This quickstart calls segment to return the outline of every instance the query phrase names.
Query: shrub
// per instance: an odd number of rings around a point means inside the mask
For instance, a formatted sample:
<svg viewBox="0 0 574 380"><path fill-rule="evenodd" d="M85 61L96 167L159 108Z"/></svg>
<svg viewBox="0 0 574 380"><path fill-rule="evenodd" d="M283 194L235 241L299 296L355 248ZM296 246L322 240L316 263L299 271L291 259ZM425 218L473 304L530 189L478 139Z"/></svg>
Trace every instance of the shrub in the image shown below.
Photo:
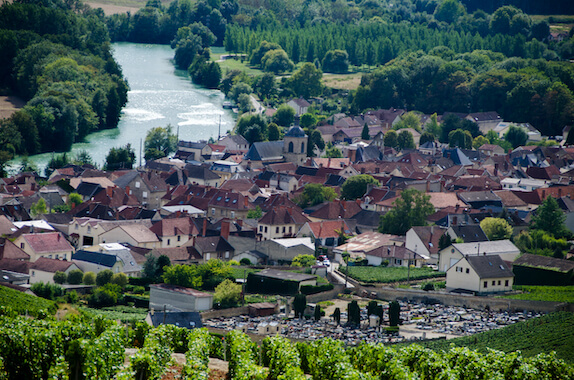
<svg viewBox="0 0 574 380"><path fill-rule="evenodd" d="M88 272L84 273L82 282L86 285L94 285L96 282L96 276L94 272Z"/></svg>
<svg viewBox="0 0 574 380"><path fill-rule="evenodd" d="M252 265L251 261L247 258L242 258L244 259L241 259L239 263L242 264L240 265L248 266Z"/></svg>
<svg viewBox="0 0 574 380"><path fill-rule="evenodd" d="M63 284L66 282L67 276L64 272L60 271L56 271L54 275L53 274L53 279L56 284Z"/></svg>
<svg viewBox="0 0 574 380"><path fill-rule="evenodd" d="M107 269L98 273L96 277L96 285L98 286L102 286L108 284L111 280L111 279L114 274L111 270Z"/></svg>
<svg viewBox="0 0 574 380"><path fill-rule="evenodd" d="M305 285L301 286L301 293L307 295L314 294L331 290L335 287L331 284L325 284L323 285L319 285L315 286L311 285Z"/></svg>
<svg viewBox="0 0 574 380"><path fill-rule="evenodd" d="M111 278L111 283L114 284L118 285L122 288L124 288L128 283L128 278L126 274L124 273L115 273Z"/></svg>
<svg viewBox="0 0 574 380"><path fill-rule="evenodd" d="M83 279L84 275L82 271L78 269L76 269L69 272L67 278L67 282L72 285L77 285L81 284Z"/></svg>

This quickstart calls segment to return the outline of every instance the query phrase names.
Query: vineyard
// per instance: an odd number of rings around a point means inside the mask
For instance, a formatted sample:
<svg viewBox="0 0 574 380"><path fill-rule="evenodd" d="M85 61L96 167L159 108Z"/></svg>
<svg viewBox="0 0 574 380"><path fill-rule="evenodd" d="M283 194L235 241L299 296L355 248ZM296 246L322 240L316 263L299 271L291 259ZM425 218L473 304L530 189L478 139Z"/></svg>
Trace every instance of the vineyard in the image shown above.
<svg viewBox="0 0 574 380"><path fill-rule="evenodd" d="M57 309L57 305L55 302L31 295L26 294L16 290L4 286L0 286L0 308L7 307L16 313L22 315L27 314L35 317L39 317L47 313L53 315Z"/></svg>
<svg viewBox="0 0 574 380"><path fill-rule="evenodd" d="M407 267L380 267L358 266L349 266L349 276L358 281L364 283L390 283L407 281L409 275ZM410 268L410 280L418 280L430 278L444 277L444 272L437 272L430 268ZM344 273L345 269L340 270Z"/></svg>
<svg viewBox="0 0 574 380"><path fill-rule="evenodd" d="M450 346L468 347L481 352L486 352L491 349L509 352L520 350L524 356L531 357L538 353L556 351L557 357L573 364L574 362L574 353L572 349L574 345L574 314L566 312L557 312L508 326L503 328L465 337L458 338L446 341L442 340L432 341L421 343L427 348L437 351L449 350Z"/></svg>
<svg viewBox="0 0 574 380"><path fill-rule="evenodd" d="M402 347L365 344L347 348L340 340L324 339L307 343L294 343L283 337L266 337L259 347L243 333L233 330L224 337L211 335L206 329L189 330L169 325L152 328L139 321L127 327L100 317L93 320L77 318L65 321L33 320L19 316L13 317L0 315L0 380L39 379L108 379L127 380L162 379L173 364L172 353L185 353L185 362L174 376L182 379L209 380L209 358L213 357L229 361L229 380L302 380L310 377L315 380L436 379L574 379L574 368L553 354L540 354L529 358L517 352L509 354L489 349L481 353L462 347L450 347L444 352L436 351L417 345ZM124 357L126 348L137 348L127 362Z"/></svg>
<svg viewBox="0 0 574 380"><path fill-rule="evenodd" d="M515 286L514 289L522 292L518 294L506 295L500 298L506 298L526 300L542 301L565 302L574 303L574 286Z"/></svg>

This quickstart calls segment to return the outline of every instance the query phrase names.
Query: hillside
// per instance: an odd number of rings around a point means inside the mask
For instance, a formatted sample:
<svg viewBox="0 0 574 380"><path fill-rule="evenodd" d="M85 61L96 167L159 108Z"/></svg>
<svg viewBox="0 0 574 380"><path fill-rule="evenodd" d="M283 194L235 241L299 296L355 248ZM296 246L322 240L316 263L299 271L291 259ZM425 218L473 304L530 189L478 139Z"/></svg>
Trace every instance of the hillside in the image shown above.
<svg viewBox="0 0 574 380"><path fill-rule="evenodd" d="M567 312L557 312L499 329L470 336L448 340L432 341L421 343L422 346L435 350L447 351L451 345L465 347L483 352L488 348L507 352L520 351L526 357L531 357L541 353L549 353L556 350L557 357L574 364L574 352L572 348L574 344L574 314Z"/></svg>

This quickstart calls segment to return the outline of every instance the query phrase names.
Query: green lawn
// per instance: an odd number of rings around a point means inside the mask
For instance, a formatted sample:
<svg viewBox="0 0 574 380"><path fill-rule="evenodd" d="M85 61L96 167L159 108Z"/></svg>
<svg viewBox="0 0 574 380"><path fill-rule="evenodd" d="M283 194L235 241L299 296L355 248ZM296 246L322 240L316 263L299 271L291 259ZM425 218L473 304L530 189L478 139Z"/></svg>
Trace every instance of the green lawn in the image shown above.
<svg viewBox="0 0 574 380"><path fill-rule="evenodd" d="M211 47L211 61L218 61L222 71L223 77L226 71L232 70L236 70L245 71L249 75L259 75L263 74L263 71L257 68L250 66L248 58L243 61L239 59L227 59L223 61L220 61L222 55L229 54L223 47Z"/></svg>
<svg viewBox="0 0 574 380"><path fill-rule="evenodd" d="M556 312L541 317L518 323L499 329L464 337L447 340L439 340L416 343L436 351L446 351L453 345L472 349L484 352L491 349L507 352L521 351L522 355L526 357L534 356L540 353L549 353L556 350L557 357L574 365L574 314L567 312Z"/></svg>
<svg viewBox="0 0 574 380"><path fill-rule="evenodd" d="M542 301L565 302L574 303L574 286L515 286L514 289L523 292L518 294L500 296L500 298L505 298L525 300Z"/></svg>
<svg viewBox="0 0 574 380"><path fill-rule="evenodd" d="M367 283L391 283L407 281L408 275L408 268L404 267L379 267L357 266L349 266L349 276L360 282ZM445 273L435 271L430 268L410 268L410 280L416 280L440 277L444 277ZM341 267L340 271L345 274L345 269Z"/></svg>
<svg viewBox="0 0 574 380"><path fill-rule="evenodd" d="M102 316L108 319L119 320L123 322L140 321L144 320L148 312L148 308L139 308L117 305L119 306L108 307L100 309L97 309L85 307L78 308L85 313L92 317L98 316Z"/></svg>

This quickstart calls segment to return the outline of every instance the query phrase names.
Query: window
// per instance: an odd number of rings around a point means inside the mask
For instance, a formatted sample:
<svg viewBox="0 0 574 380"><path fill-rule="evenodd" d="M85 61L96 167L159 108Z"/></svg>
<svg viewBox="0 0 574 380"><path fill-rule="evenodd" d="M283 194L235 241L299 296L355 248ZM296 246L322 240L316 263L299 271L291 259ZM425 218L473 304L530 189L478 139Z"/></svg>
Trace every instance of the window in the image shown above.
<svg viewBox="0 0 574 380"><path fill-rule="evenodd" d="M262 232L263 232L263 226L259 226L259 231Z"/></svg>
<svg viewBox="0 0 574 380"><path fill-rule="evenodd" d="M78 229L79 227L79 226L77 223L75 226L76 231Z"/></svg>
<svg viewBox="0 0 574 380"><path fill-rule="evenodd" d="M505 280L505 286L508 287L509 285L509 280Z"/></svg>
<svg viewBox="0 0 574 380"><path fill-rule="evenodd" d="M211 214L214 215L215 215L215 208L212 208L211 210Z"/></svg>
<svg viewBox="0 0 574 380"><path fill-rule="evenodd" d="M466 274L469 274L469 268L466 268Z"/></svg>
<svg viewBox="0 0 574 380"><path fill-rule="evenodd" d="M303 141L301 144L301 153L305 153L305 144Z"/></svg>
<svg viewBox="0 0 574 380"><path fill-rule="evenodd" d="M89 225L87 228L87 232L90 233L91 232L91 228Z"/></svg>
<svg viewBox="0 0 574 380"><path fill-rule="evenodd" d="M276 227L276 233L279 233L279 227Z"/></svg>
<svg viewBox="0 0 574 380"><path fill-rule="evenodd" d="M282 229L282 232L285 233L286 232L286 228L285 225Z"/></svg>
<svg viewBox="0 0 574 380"><path fill-rule="evenodd" d="M227 250L225 253L225 258L228 259L230 254L229 250L228 252Z"/></svg>
<svg viewBox="0 0 574 380"><path fill-rule="evenodd" d="M402 265L402 260L400 259L395 259L395 263L398 265Z"/></svg>
<svg viewBox="0 0 574 380"><path fill-rule="evenodd" d="M55 256L55 259L59 259L59 255L57 253Z"/></svg>
<svg viewBox="0 0 574 380"><path fill-rule="evenodd" d="M292 226L290 226L289 229L289 233L292 233Z"/></svg>
<svg viewBox="0 0 574 380"><path fill-rule="evenodd" d="M489 287L488 286L488 282L486 281L484 281L483 286L485 288Z"/></svg>
<svg viewBox="0 0 574 380"><path fill-rule="evenodd" d="M143 195L142 193L143 198L147 198L148 197L148 193L145 191L143 191Z"/></svg>
<svg viewBox="0 0 574 380"><path fill-rule="evenodd" d="M135 183L135 187L138 188L140 188L140 184L141 185L139 181L136 181Z"/></svg>
<svg viewBox="0 0 574 380"><path fill-rule="evenodd" d="M235 211L231 211L231 218L235 218Z"/></svg>
<svg viewBox="0 0 574 380"><path fill-rule="evenodd" d="M170 245L170 239L167 239L167 245Z"/></svg>
<svg viewBox="0 0 574 380"><path fill-rule="evenodd" d="M179 234L177 237L177 241L180 242L181 241L181 237Z"/></svg>
<svg viewBox="0 0 574 380"><path fill-rule="evenodd" d="M293 142L289 142L288 147L288 151L289 153L293 153L294 149L294 145Z"/></svg>
<svg viewBox="0 0 574 380"><path fill-rule="evenodd" d="M32 277L36 276L35 275L35 271L32 271Z"/></svg>
<svg viewBox="0 0 574 380"><path fill-rule="evenodd" d="M24 249L25 247L25 243L21 243L20 246L21 249Z"/></svg>
<svg viewBox="0 0 574 380"><path fill-rule="evenodd" d="M497 285L499 285L500 287L501 283L501 279L500 281L499 279Z"/></svg>
<svg viewBox="0 0 574 380"><path fill-rule="evenodd" d="M496 281L493 280L492 282L492 286L495 286L496 285Z"/></svg>
<svg viewBox="0 0 574 380"><path fill-rule="evenodd" d="M265 233L269 232L268 231L267 225L265 228Z"/></svg>

